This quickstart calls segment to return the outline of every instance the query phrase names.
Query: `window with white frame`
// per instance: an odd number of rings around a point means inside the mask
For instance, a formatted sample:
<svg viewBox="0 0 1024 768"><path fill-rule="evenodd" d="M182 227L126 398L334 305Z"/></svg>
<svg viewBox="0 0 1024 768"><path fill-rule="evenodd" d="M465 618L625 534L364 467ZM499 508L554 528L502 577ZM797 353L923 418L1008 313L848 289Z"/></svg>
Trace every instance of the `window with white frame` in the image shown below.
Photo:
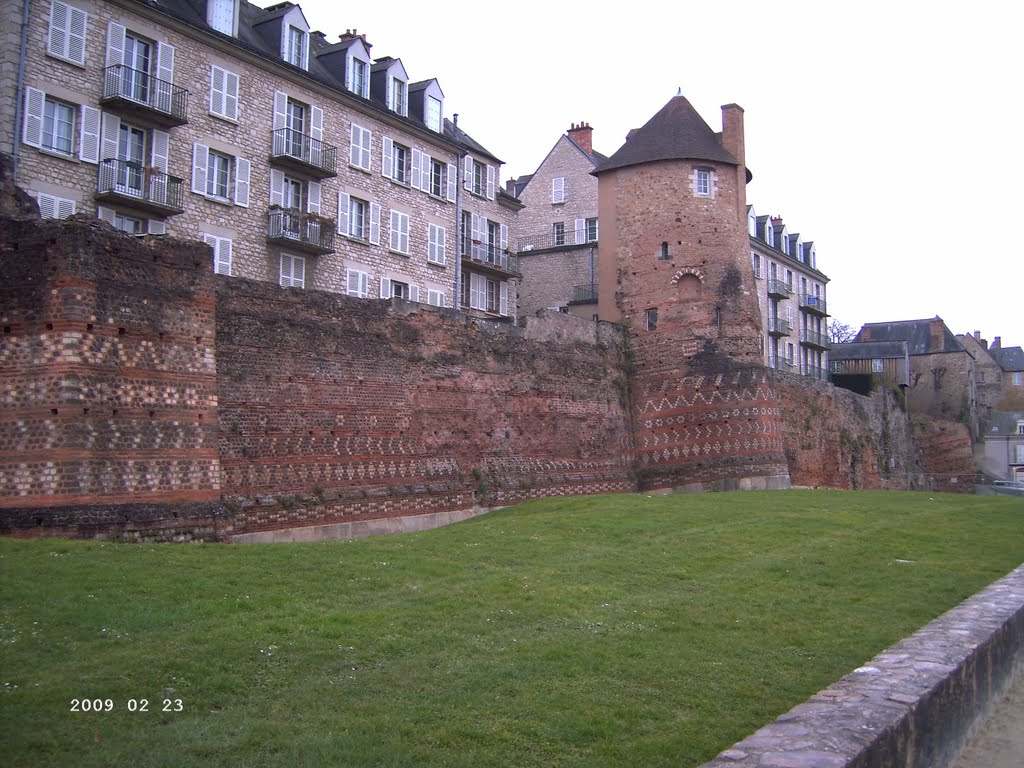
<svg viewBox="0 0 1024 768"><path fill-rule="evenodd" d="M114 211L113 224L115 228L123 232L135 235L143 234L146 229L146 221L143 219L126 215L119 211Z"/></svg>
<svg viewBox="0 0 1024 768"><path fill-rule="evenodd" d="M711 173L710 169L702 168L697 168L695 171L695 178L694 193L699 196L711 196Z"/></svg>
<svg viewBox="0 0 1024 768"><path fill-rule="evenodd" d="M444 197L446 193L446 187L445 176L446 164L434 159L430 159L429 166L429 173L428 190L431 195L438 197Z"/></svg>
<svg viewBox="0 0 1024 768"><path fill-rule="evenodd" d="M280 256L280 283L281 287L291 287L304 288L305 284L305 257L282 253Z"/></svg>
<svg viewBox="0 0 1024 768"><path fill-rule="evenodd" d="M85 105L77 106L53 97L38 88L25 87L25 106L22 129L22 141L27 145L68 158L74 157L76 134L78 145L78 159L94 164L99 162L101 127L101 111Z"/></svg>
<svg viewBox="0 0 1024 768"><path fill-rule="evenodd" d="M1024 386L1024 372L1014 372L1011 377L1011 381L1013 386Z"/></svg>
<svg viewBox="0 0 1024 768"><path fill-rule="evenodd" d="M480 162L467 155L464 160L464 185L467 190L476 195L490 199L494 199L497 185L497 176L495 167Z"/></svg>
<svg viewBox="0 0 1024 768"><path fill-rule="evenodd" d="M645 310L645 327L647 331L652 331L656 330L658 318L658 312L657 308L650 308Z"/></svg>
<svg viewBox="0 0 1024 768"><path fill-rule="evenodd" d="M207 22L211 28L224 34L233 36L236 32L236 15L238 0L207 0Z"/></svg>
<svg viewBox="0 0 1024 768"><path fill-rule="evenodd" d="M1024 464L1024 445L1016 445L1016 464Z"/></svg>
<svg viewBox="0 0 1024 768"><path fill-rule="evenodd" d="M352 268L346 269L346 295L362 298L369 297L369 274L365 271Z"/></svg>
<svg viewBox="0 0 1024 768"><path fill-rule="evenodd" d="M395 142L390 137L384 137L382 143L382 175L402 184L409 184L410 180L409 172L410 152L409 148Z"/></svg>
<svg viewBox="0 0 1024 768"><path fill-rule="evenodd" d="M1021 434L1024 435L1024 421L1017 421L1017 434Z"/></svg>
<svg viewBox="0 0 1024 768"><path fill-rule="evenodd" d="M486 168L488 167L481 163L474 161L473 166L473 178L472 191L478 195L485 195L486 187Z"/></svg>
<svg viewBox="0 0 1024 768"><path fill-rule="evenodd" d="M368 98L369 94L369 63L355 56L349 54L347 73L347 87L349 91L364 98Z"/></svg>
<svg viewBox="0 0 1024 768"><path fill-rule="evenodd" d="M369 203L356 197L350 197L349 203L348 226L348 231L344 233L351 237L364 240L368 238L368 229L367 222L369 210Z"/></svg>
<svg viewBox="0 0 1024 768"><path fill-rule="evenodd" d="M410 218L408 214L395 210L390 210L389 248L392 251L404 254L409 254L409 232Z"/></svg>
<svg viewBox="0 0 1024 768"><path fill-rule="evenodd" d="M47 219L66 218L75 214L77 205L75 200L48 194L31 192L30 194L35 198L39 207L41 218Z"/></svg>
<svg viewBox="0 0 1024 768"><path fill-rule="evenodd" d="M428 226L428 254L427 258L428 262L440 265L444 265L446 261L446 228L430 223Z"/></svg>
<svg viewBox="0 0 1024 768"><path fill-rule="evenodd" d="M762 273L761 258L759 254L751 252L752 257L753 273L756 278L762 278Z"/></svg>
<svg viewBox="0 0 1024 768"><path fill-rule="evenodd" d="M419 302L419 290L417 286L403 280L387 278L381 278L381 289L380 294L381 298L398 298L413 302Z"/></svg>
<svg viewBox="0 0 1024 768"><path fill-rule="evenodd" d="M875 358L877 359L872 359L872 373L882 373L884 369L883 360Z"/></svg>
<svg viewBox="0 0 1024 768"><path fill-rule="evenodd" d="M396 77L390 77L390 96L389 100L391 108L394 112L404 116L407 115L408 107L408 83Z"/></svg>
<svg viewBox="0 0 1024 768"><path fill-rule="evenodd" d="M551 244L554 246L560 246L565 244L565 222L552 222L552 240Z"/></svg>
<svg viewBox="0 0 1024 768"><path fill-rule="evenodd" d="M337 229L338 233L349 237L374 244L380 244L380 205L349 194L344 192L339 192Z"/></svg>
<svg viewBox="0 0 1024 768"><path fill-rule="evenodd" d="M446 301L445 292L433 289L428 289L427 294L427 303L433 306L442 307L446 307Z"/></svg>
<svg viewBox="0 0 1024 768"><path fill-rule="evenodd" d="M285 53L284 57L286 62L302 69L306 69L307 56L307 40L308 34L306 31L295 26L289 25L286 30Z"/></svg>
<svg viewBox="0 0 1024 768"><path fill-rule="evenodd" d="M586 242L593 243L598 241L598 219L595 217L586 219Z"/></svg>
<svg viewBox="0 0 1024 768"><path fill-rule="evenodd" d="M551 200L552 204L557 204L564 203L566 198L565 181L565 177L556 177L552 179L552 187Z"/></svg>
<svg viewBox="0 0 1024 768"><path fill-rule="evenodd" d="M84 65L85 57L85 42L89 15L83 10L58 0L52 0L50 11L50 19L47 40L47 53L54 56L79 65Z"/></svg>
<svg viewBox="0 0 1024 768"><path fill-rule="evenodd" d="M241 207L249 207L251 162L247 159L232 156L212 149L206 145L193 143L193 163L192 192L224 202L231 202Z"/></svg>
<svg viewBox="0 0 1024 768"><path fill-rule="evenodd" d="M211 65L211 79L209 113L213 115L232 121L238 121L239 91L239 75L215 65Z"/></svg>
<svg viewBox="0 0 1024 768"><path fill-rule="evenodd" d="M440 100L432 96L426 96L425 119L427 127L436 132L441 133L442 113L442 105Z"/></svg>
<svg viewBox="0 0 1024 768"><path fill-rule="evenodd" d="M369 171L371 166L371 149L372 135L371 131L352 122L351 127L350 150L350 164L358 168Z"/></svg>
<svg viewBox="0 0 1024 768"><path fill-rule="evenodd" d="M73 141L75 122L75 108L69 104L46 96L44 106L44 114L42 134L42 144L43 148L68 156L73 155Z"/></svg>
<svg viewBox="0 0 1024 768"><path fill-rule="evenodd" d="M230 276L232 273L232 240L228 238L215 236L204 232L202 241L211 246L213 253L213 264L215 273Z"/></svg>

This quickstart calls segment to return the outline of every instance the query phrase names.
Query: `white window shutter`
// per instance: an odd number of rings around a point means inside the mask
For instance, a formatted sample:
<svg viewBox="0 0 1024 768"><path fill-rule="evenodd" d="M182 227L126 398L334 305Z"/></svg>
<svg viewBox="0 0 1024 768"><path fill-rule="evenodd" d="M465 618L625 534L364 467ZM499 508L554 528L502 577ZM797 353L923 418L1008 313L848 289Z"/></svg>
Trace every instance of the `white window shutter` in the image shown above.
<svg viewBox="0 0 1024 768"><path fill-rule="evenodd" d="M155 167L162 173L167 174L169 165L169 132L154 129L151 136L152 146L151 156L152 164Z"/></svg>
<svg viewBox="0 0 1024 768"><path fill-rule="evenodd" d="M391 209L389 223L389 249L396 251L400 250L399 212Z"/></svg>
<svg viewBox="0 0 1024 768"><path fill-rule="evenodd" d="M349 232L349 216L350 196L346 193L338 191L337 233L347 235Z"/></svg>
<svg viewBox="0 0 1024 768"><path fill-rule="evenodd" d="M393 103L394 83L394 78L389 74L386 79L386 105L388 109L393 111L394 107Z"/></svg>
<svg viewBox="0 0 1024 768"><path fill-rule="evenodd" d="M175 50L174 46L160 41L157 46L157 60L156 75L157 79L162 80L169 84L173 83L174 75L174 60ZM168 92L168 99L170 95Z"/></svg>
<svg viewBox="0 0 1024 768"><path fill-rule="evenodd" d="M457 193L457 167L452 164L447 164L447 200L451 202L455 202Z"/></svg>
<svg viewBox="0 0 1024 768"><path fill-rule="evenodd" d="M391 283L390 279L384 278L382 276L380 283L380 298L391 298Z"/></svg>
<svg viewBox="0 0 1024 768"><path fill-rule="evenodd" d="M288 98L286 93L279 91L275 91L273 102L273 118L272 129L275 131L286 127L287 123L287 104Z"/></svg>
<svg viewBox="0 0 1024 768"><path fill-rule="evenodd" d="M40 149L42 143L42 133L45 105L45 91L31 87L25 87L25 114L23 122L23 143Z"/></svg>
<svg viewBox="0 0 1024 768"><path fill-rule="evenodd" d="M218 274L222 274L230 276L232 273L232 240L225 238L219 238L219 242L215 255L215 270Z"/></svg>
<svg viewBox="0 0 1024 768"><path fill-rule="evenodd" d="M158 235L166 235L167 231L166 223L164 220L154 219L149 219L147 223L147 230L149 234Z"/></svg>
<svg viewBox="0 0 1024 768"><path fill-rule="evenodd" d="M583 244L586 238L585 221L584 219L575 219L575 244Z"/></svg>
<svg viewBox="0 0 1024 768"><path fill-rule="evenodd" d="M235 158L235 181L234 200L235 204L241 207L249 207L251 162L247 159L241 158Z"/></svg>
<svg viewBox="0 0 1024 768"><path fill-rule="evenodd" d="M400 251L407 254L410 250L410 217L406 215L402 215L399 222L400 226Z"/></svg>
<svg viewBox="0 0 1024 768"><path fill-rule="evenodd" d="M310 213L319 214L321 209L321 182L308 181L307 210Z"/></svg>
<svg viewBox="0 0 1024 768"><path fill-rule="evenodd" d="M100 145L101 110L84 104L81 108L80 127L79 160L95 164L99 162Z"/></svg>
<svg viewBox="0 0 1024 768"><path fill-rule="evenodd" d="M50 219L57 218L56 203L56 199L54 196L40 193L35 195L41 219Z"/></svg>
<svg viewBox="0 0 1024 768"><path fill-rule="evenodd" d="M97 206L97 218L113 226L115 221L115 210L101 206Z"/></svg>
<svg viewBox="0 0 1024 768"><path fill-rule="evenodd" d="M379 203L374 202L370 204L370 233L369 240L371 244L380 245L380 232L381 226L380 222L381 214L381 207Z"/></svg>
<svg viewBox="0 0 1024 768"><path fill-rule="evenodd" d="M409 285L409 299L411 302L418 303L419 301L419 290L418 286L414 285Z"/></svg>
<svg viewBox="0 0 1024 768"><path fill-rule="evenodd" d="M324 114L322 108L315 106L311 106L310 134L311 138L319 141L323 139L323 120Z"/></svg>
<svg viewBox="0 0 1024 768"><path fill-rule="evenodd" d="M360 167L362 167L361 152L361 133L362 129L353 122L350 127L350 164Z"/></svg>
<svg viewBox="0 0 1024 768"><path fill-rule="evenodd" d="M63 57L67 55L67 36L69 20L69 6L58 0L54 0L51 4L47 50L51 54Z"/></svg>
<svg viewBox="0 0 1024 768"><path fill-rule="evenodd" d="M383 137L382 142L382 175L387 178L393 178L393 164L394 160L393 153L393 140L388 137Z"/></svg>
<svg viewBox="0 0 1024 768"><path fill-rule="evenodd" d="M270 169L270 205L284 206L284 176L283 172L277 169Z"/></svg>
<svg viewBox="0 0 1024 768"><path fill-rule="evenodd" d="M487 198L491 200L495 199L495 184L496 178L494 166L488 165L487 168L487 187L486 194Z"/></svg>
<svg viewBox="0 0 1024 768"><path fill-rule="evenodd" d="M74 200L62 198L57 198L57 214L58 218L66 218L75 214L77 205Z"/></svg>
<svg viewBox="0 0 1024 768"><path fill-rule="evenodd" d="M122 25L115 22L109 22L107 29L107 41L105 61L105 66L108 67L116 65L120 65L124 63L124 53L126 28Z"/></svg>
<svg viewBox="0 0 1024 768"><path fill-rule="evenodd" d="M86 12L77 8L69 7L69 16L66 57L70 60L85 65L85 46L88 16Z"/></svg>
<svg viewBox="0 0 1024 768"><path fill-rule="evenodd" d="M224 116L234 120L238 120L239 110L239 93L240 79L238 74L231 72L225 72Z"/></svg>
<svg viewBox="0 0 1024 768"><path fill-rule="evenodd" d="M470 307L474 309L486 309L486 280L481 274L470 273Z"/></svg>
<svg viewBox="0 0 1024 768"><path fill-rule="evenodd" d="M508 316L509 312L508 301L508 282L503 280L500 284L499 303L499 314L503 316Z"/></svg>
<svg viewBox="0 0 1024 768"><path fill-rule="evenodd" d="M110 159L116 159L118 156L118 148L120 125L120 118L111 113L103 112L101 119L101 160Z"/></svg>
<svg viewBox="0 0 1024 768"><path fill-rule="evenodd" d="M413 148L411 151L411 175L410 184L413 189L420 189L422 186L422 166L423 158L420 150Z"/></svg>
<svg viewBox="0 0 1024 768"><path fill-rule="evenodd" d="M473 161L471 156L467 155L464 159L463 169L464 183L465 190L473 190Z"/></svg>
<svg viewBox="0 0 1024 768"><path fill-rule="evenodd" d="M207 174L209 154L209 148L205 145L194 142L193 147L192 172L192 184L191 191L198 194L205 195L207 191Z"/></svg>
<svg viewBox="0 0 1024 768"><path fill-rule="evenodd" d="M211 76L210 95L209 112L219 115L225 115L226 111L225 105L226 95L226 71L215 65L211 65Z"/></svg>
<svg viewBox="0 0 1024 768"><path fill-rule="evenodd" d="M500 241L499 245L501 250L504 252L508 247L508 228L506 224L500 224Z"/></svg>

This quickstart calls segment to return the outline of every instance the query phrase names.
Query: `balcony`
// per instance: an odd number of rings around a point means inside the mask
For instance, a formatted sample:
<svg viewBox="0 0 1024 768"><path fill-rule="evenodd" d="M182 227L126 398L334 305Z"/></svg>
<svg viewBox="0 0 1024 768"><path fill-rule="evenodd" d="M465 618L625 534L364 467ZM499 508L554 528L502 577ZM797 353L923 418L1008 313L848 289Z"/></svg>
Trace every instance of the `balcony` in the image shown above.
<svg viewBox="0 0 1024 768"><path fill-rule="evenodd" d="M310 213L305 213L295 209L285 209L277 208L269 210L267 242L289 249L315 255L324 255L334 252L335 220Z"/></svg>
<svg viewBox="0 0 1024 768"><path fill-rule="evenodd" d="M826 335L806 329L802 329L800 333L800 343L805 346L812 347L824 350L829 348L829 342Z"/></svg>
<svg viewBox="0 0 1024 768"><path fill-rule="evenodd" d="M104 68L103 90L100 101L109 111L126 116L146 127L166 129L184 125L188 122L187 117L188 91L164 80L159 79L144 71L130 68L124 65L115 65Z"/></svg>
<svg viewBox="0 0 1024 768"><path fill-rule="evenodd" d="M518 266L518 257L506 251L502 251L499 247L480 242L473 241L470 246L468 255L465 248L463 250L462 259L464 263L480 268L484 271L504 278L521 276Z"/></svg>
<svg viewBox="0 0 1024 768"><path fill-rule="evenodd" d="M572 304L593 304L598 302L598 287L596 283L588 283L574 286L572 298L569 303Z"/></svg>
<svg viewBox="0 0 1024 768"><path fill-rule="evenodd" d="M336 148L310 136L288 128L283 128L272 131L272 146L270 160L272 164L315 179L322 179L336 176Z"/></svg>
<svg viewBox="0 0 1024 768"><path fill-rule="evenodd" d="M775 317L770 317L768 323L768 334L777 337L789 336L793 329L791 323L786 319Z"/></svg>
<svg viewBox="0 0 1024 768"><path fill-rule="evenodd" d="M596 247L598 242L596 236L588 239L587 233L584 228L578 234L574 231L568 230L558 233L550 230L540 234L522 236L518 237L518 252L525 252L553 248L566 248L587 245Z"/></svg>
<svg viewBox="0 0 1024 768"><path fill-rule="evenodd" d="M768 280L768 296L777 299L786 299L792 296L793 292L792 284L783 281L776 278L772 278Z"/></svg>
<svg viewBox="0 0 1024 768"><path fill-rule="evenodd" d="M775 359L775 369L791 373L795 371L795 362L783 357Z"/></svg>
<svg viewBox="0 0 1024 768"><path fill-rule="evenodd" d="M825 300L819 296L803 293L799 295L799 306L801 310L824 317L827 316L827 308Z"/></svg>
<svg viewBox="0 0 1024 768"><path fill-rule="evenodd" d="M824 381L829 380L829 374L826 368L808 365L805 370L804 375L816 379Z"/></svg>
<svg viewBox="0 0 1024 768"><path fill-rule="evenodd" d="M99 167L96 200L127 205L135 209L160 218L184 213L182 179L161 172L150 166L144 166L140 163L113 159L107 159L100 162Z"/></svg>

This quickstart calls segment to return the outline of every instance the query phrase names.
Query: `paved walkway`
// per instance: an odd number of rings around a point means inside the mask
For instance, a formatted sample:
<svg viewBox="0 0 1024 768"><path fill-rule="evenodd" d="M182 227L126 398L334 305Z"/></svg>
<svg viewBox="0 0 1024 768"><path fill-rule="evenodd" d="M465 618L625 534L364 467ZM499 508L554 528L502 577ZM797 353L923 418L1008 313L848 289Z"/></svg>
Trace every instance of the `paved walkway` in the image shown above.
<svg viewBox="0 0 1024 768"><path fill-rule="evenodd" d="M1007 695L986 721L983 727L964 750L953 768L1021 768L1024 764L1024 674L1021 674Z"/></svg>

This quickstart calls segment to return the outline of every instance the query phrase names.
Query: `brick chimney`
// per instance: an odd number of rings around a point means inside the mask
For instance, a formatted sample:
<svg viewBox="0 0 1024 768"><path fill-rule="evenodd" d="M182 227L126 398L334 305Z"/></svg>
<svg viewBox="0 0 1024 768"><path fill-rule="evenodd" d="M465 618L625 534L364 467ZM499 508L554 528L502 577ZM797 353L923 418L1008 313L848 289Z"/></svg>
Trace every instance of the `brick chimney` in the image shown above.
<svg viewBox="0 0 1024 768"><path fill-rule="evenodd" d="M592 128L587 122L580 122L578 125L573 123L567 133L569 137L586 152L589 156L593 156L592 141Z"/></svg>
<svg viewBox="0 0 1024 768"><path fill-rule="evenodd" d="M1001 349L1001 336L995 336L992 342L990 349L996 350L997 349Z"/></svg>
<svg viewBox="0 0 1024 768"><path fill-rule="evenodd" d="M746 191L747 173L745 162L744 111L738 104L728 104L721 107L723 128L721 136L721 142L724 148L735 157L739 164L736 175L736 200L737 216L746 225Z"/></svg>
<svg viewBox="0 0 1024 768"><path fill-rule="evenodd" d="M944 345L944 324L941 317L937 316L929 322L929 351L940 351Z"/></svg>

